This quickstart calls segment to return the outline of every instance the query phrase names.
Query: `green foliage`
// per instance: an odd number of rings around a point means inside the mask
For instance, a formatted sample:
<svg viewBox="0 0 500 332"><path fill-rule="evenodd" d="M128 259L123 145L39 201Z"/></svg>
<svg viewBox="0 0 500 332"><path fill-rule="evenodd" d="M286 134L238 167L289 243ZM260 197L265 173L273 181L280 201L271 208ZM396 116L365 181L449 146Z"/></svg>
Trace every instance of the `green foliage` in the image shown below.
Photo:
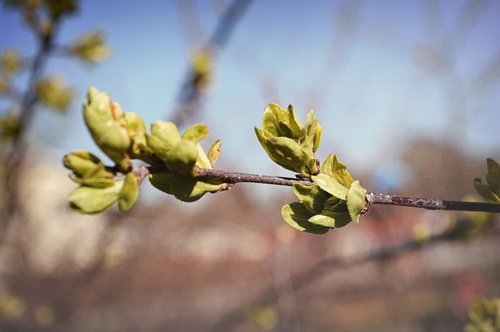
<svg viewBox="0 0 500 332"><path fill-rule="evenodd" d="M23 60L16 48L6 48L0 55L0 75L9 78L13 75L17 73L21 70L23 65Z"/></svg>
<svg viewBox="0 0 500 332"><path fill-rule="evenodd" d="M102 212L116 202L121 212L128 211L138 198L139 190L138 180L132 171L131 159L139 159L154 165L165 167L165 172L158 174L151 174L148 178L154 187L181 200L189 202L199 199L207 192L216 192L227 188L227 184L215 179L203 179L195 177L198 168L213 168L220 155L220 147L221 143L218 139L210 148L208 156L198 142L208 135L208 128L202 124L193 125L181 135L174 123L165 121L156 121L151 126L151 131L148 135L144 122L140 116L134 113L123 112L120 106L111 100L107 94L100 92L94 88L90 88L83 109L85 122L93 139L101 150L117 164L113 167L107 167L95 156L88 152L74 152L66 155L63 160L64 165L73 172L69 177L80 185L70 196L70 206L81 213L95 213Z"/></svg>
<svg viewBox="0 0 500 332"><path fill-rule="evenodd" d="M493 203L500 203L500 166L495 160L488 158L487 161L487 168L486 183L483 183L481 179L479 178L474 179L474 185L477 192L487 201Z"/></svg>
<svg viewBox="0 0 500 332"><path fill-rule="evenodd" d="M110 53L109 47L105 44L104 37L103 33L99 31L95 31L86 33L74 42L70 47L70 52L82 60L89 63L98 63L104 60L109 57Z"/></svg>
<svg viewBox="0 0 500 332"><path fill-rule="evenodd" d="M74 94L73 90L67 87L63 80L60 77L55 76L44 79L37 82L35 90L40 101L42 103L46 106L60 112L64 112L69 106L72 100Z"/></svg>
<svg viewBox="0 0 500 332"><path fill-rule="evenodd" d="M19 116L15 114L6 114L8 115L1 116L0 119L0 142L9 140L19 135Z"/></svg>
<svg viewBox="0 0 500 332"><path fill-rule="evenodd" d="M321 168L321 173L312 177L313 185L308 185L297 183L293 185L293 190L300 202L297 202L285 205L282 210L282 216L285 221L293 227L301 231L320 234L325 233L331 228L343 227L353 221L358 221L360 215L365 207L365 189L360 186L359 181L353 181L345 166L337 160L337 156L329 155Z"/></svg>
<svg viewBox="0 0 500 332"><path fill-rule="evenodd" d="M289 106L287 111L275 104L270 104L265 108L262 124L262 129L255 127L255 132L262 146L270 158L275 162L286 169L294 171L305 177L318 174L319 170L319 161L314 154L318 148L321 140L322 129L312 110L308 115L305 127L297 117L292 105Z"/></svg>
<svg viewBox="0 0 500 332"><path fill-rule="evenodd" d="M478 298L474 303L471 308L469 313L470 321L465 327L464 330L466 332L495 332L500 331L500 299L498 298L493 299L489 300L488 299Z"/></svg>

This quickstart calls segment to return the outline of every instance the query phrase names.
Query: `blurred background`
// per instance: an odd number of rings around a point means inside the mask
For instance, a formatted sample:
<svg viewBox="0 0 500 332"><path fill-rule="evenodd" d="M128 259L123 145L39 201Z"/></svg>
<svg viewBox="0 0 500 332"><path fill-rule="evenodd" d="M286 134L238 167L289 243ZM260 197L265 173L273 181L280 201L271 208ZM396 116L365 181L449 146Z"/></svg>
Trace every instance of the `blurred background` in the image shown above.
<svg viewBox="0 0 500 332"><path fill-rule="evenodd" d="M474 199L473 179L486 175L485 158L500 159L500 41L500 2L491 0L447 1L265 1L259 0L99 1L85 0L61 22L53 41L56 45L75 45L77 38L98 28L105 37L104 63L94 64L71 48L49 54L41 75L54 74L72 91L63 112L55 112L38 102L22 132L22 159L14 139L6 134L12 115L23 110L17 103L30 84L29 68L8 82L13 86L0 97L2 130L1 157L5 162L20 160L16 168L2 167L2 239L0 255L0 330L9 331L461 331L471 304L477 296L491 297L500 295L500 251L498 217L490 231L470 241L446 241L404 254L397 251L360 262L355 259L423 235L439 233L464 214L375 206L356 223L321 236L299 233L282 222L280 206L296 199L288 188L239 183L231 191L206 196L196 203L182 203L142 183L139 203L126 215L115 210L96 216L78 215L67 208L67 197L74 187L60 161L64 153L85 149L107 160L95 146L84 125L80 109L90 85L107 92L127 111L139 113L148 124L159 119L174 120L181 128L197 122L207 123L211 131L206 147L215 139L222 139L222 155L217 168L270 175L291 175L268 159L253 133L267 103L293 104L301 119L313 108L324 129L319 158L335 152L369 191L446 199ZM0 13L0 52L13 46L28 61L36 58L38 44L25 7L42 1L3 1ZM9 183L15 178L15 194Z"/></svg>

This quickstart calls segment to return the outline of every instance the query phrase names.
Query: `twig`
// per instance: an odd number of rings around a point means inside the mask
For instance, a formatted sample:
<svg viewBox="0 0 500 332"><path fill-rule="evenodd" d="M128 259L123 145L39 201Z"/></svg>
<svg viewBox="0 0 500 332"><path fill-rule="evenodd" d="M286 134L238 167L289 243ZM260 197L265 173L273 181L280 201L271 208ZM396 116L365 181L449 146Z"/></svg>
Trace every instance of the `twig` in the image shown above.
<svg viewBox="0 0 500 332"><path fill-rule="evenodd" d="M423 247L428 247L444 241L449 241L453 239L448 231L443 232L429 237L426 241L410 240L404 242L393 246L386 246L373 250L354 258L332 257L324 260L296 276L293 281L294 290L297 290L314 282L331 272L334 268L339 269L348 268L368 262L395 258L400 255L409 253L417 250ZM229 331L235 328L244 322L247 317L247 311L255 306L268 305L275 301L274 286L266 289L254 300L250 304L234 309L213 326L212 331Z"/></svg>
<svg viewBox="0 0 500 332"><path fill-rule="evenodd" d="M367 204L366 211L370 205L377 204L421 208L433 210L464 211L480 211L485 212L500 213L500 204L447 200L389 195L370 193L366 193L365 197ZM215 178L230 184L234 184L243 182L250 183L257 183L274 185L291 186L295 183L301 183L307 185L313 185L312 181L307 179L263 175L226 171L214 169L198 168L195 177L204 178ZM140 166L134 169L134 172L141 182L148 174L169 172L164 165L156 165L154 166Z"/></svg>
<svg viewBox="0 0 500 332"><path fill-rule="evenodd" d="M44 68L49 55L51 51L54 34L58 26L58 21L55 21L52 32L45 34L38 32L38 49L33 61L29 70L28 87L22 97L20 109L18 134L14 136L8 153L6 159L6 169L4 181L4 186L5 198L0 225L0 246L3 242L8 228L17 214L21 214L19 191L19 187L21 167L26 157L27 146L24 140L27 129L33 120L34 114L35 106L38 101L38 97L35 90L36 83L42 74Z"/></svg>
<svg viewBox="0 0 500 332"><path fill-rule="evenodd" d="M221 50L226 44L231 34L234 30L236 25L253 0L234 0L228 7L220 19L216 28L206 44L200 49L210 52L212 57L215 57L215 51ZM202 95L200 90L196 85L196 74L195 70L192 66L187 69L184 82L181 86L178 96L178 106L172 117L172 121L181 127L187 119L192 116L196 108L199 106Z"/></svg>

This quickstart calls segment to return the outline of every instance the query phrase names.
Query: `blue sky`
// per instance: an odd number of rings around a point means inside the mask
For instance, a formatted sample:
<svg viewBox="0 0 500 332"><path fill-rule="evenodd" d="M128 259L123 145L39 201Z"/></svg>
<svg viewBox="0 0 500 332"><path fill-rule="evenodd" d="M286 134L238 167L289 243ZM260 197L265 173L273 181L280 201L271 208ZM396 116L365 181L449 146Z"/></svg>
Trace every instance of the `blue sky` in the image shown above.
<svg viewBox="0 0 500 332"><path fill-rule="evenodd" d="M459 18L466 1L442 1L433 9L419 1L271 1L255 0L239 23L227 46L217 59L212 85L198 120L207 123L211 129L210 141L220 138L224 141L220 166L234 170L272 174L288 174L266 158L253 133L253 125L259 125L263 109L269 102L278 102L284 107L291 102L303 118L310 109L315 109L324 129L323 143L319 152L320 158L331 152L338 154L353 170L369 170L385 160L397 162L397 156L406 143L416 137L428 137L441 142L451 142L481 160L489 156L498 157L500 148L500 102L499 65L490 73L494 80L479 90L478 77L487 64L500 57L500 3L492 0L474 26ZM89 66L62 59L52 60L46 73L60 73L77 89L75 104L65 116L39 110L32 135L37 141L51 146L61 153L83 149L97 151L83 125L80 107L89 85L107 91L125 110L140 113L147 123L160 119L168 119L174 108L176 97L190 58L214 29L219 13L217 8L228 1L191 1L197 19L187 24L180 12L180 1L82 1L80 14L64 22L58 41L63 42L71 40L86 31L98 28L106 32L113 56L98 66ZM13 45L29 56L34 50L33 40L20 24L16 13L0 10L0 49Z"/></svg>

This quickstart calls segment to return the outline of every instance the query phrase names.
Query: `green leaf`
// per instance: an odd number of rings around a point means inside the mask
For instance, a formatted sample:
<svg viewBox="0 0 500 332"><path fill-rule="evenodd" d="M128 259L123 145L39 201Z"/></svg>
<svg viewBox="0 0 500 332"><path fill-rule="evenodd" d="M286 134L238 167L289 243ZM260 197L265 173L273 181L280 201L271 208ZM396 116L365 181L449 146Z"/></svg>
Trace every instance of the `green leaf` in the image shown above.
<svg viewBox="0 0 500 332"><path fill-rule="evenodd" d="M334 196L343 200L346 200L347 194L349 190L345 187L336 179L328 174L321 173L315 176L312 176L312 179L320 188Z"/></svg>
<svg viewBox="0 0 500 332"><path fill-rule="evenodd" d="M201 140L209 135L209 131L207 126L203 124L196 124L186 129L182 135L182 138L197 143Z"/></svg>
<svg viewBox="0 0 500 332"><path fill-rule="evenodd" d="M221 142L220 140L216 140L212 145L209 150L208 153L208 158L212 168L214 168L219 158L221 153L220 150L221 146Z"/></svg>
<svg viewBox="0 0 500 332"><path fill-rule="evenodd" d="M194 165L195 165L198 157L198 151L195 143L184 139L182 139L168 152L164 160L167 167L170 171L185 174L192 174Z"/></svg>
<svg viewBox="0 0 500 332"><path fill-rule="evenodd" d="M491 190L492 191L498 195L500 195L500 166L495 160L488 158L487 161L487 165L488 173L487 171L486 181Z"/></svg>
<svg viewBox="0 0 500 332"><path fill-rule="evenodd" d="M73 171L76 176L82 177L91 172L101 165L103 165L99 158L92 154L86 151L76 151L65 155L63 159L63 163L65 167Z"/></svg>
<svg viewBox="0 0 500 332"><path fill-rule="evenodd" d="M152 123L151 128L151 134L147 136L147 141L148 145L159 158L164 161L168 158L167 156L170 150L171 150L180 142L181 138L180 134L175 124L171 122L165 121L157 121Z"/></svg>
<svg viewBox="0 0 500 332"><path fill-rule="evenodd" d="M329 194L322 190L316 185L306 185L299 183L295 183L293 186L293 190L295 194L300 201L310 212L316 214L321 212L327 199L330 197Z"/></svg>
<svg viewBox="0 0 500 332"><path fill-rule="evenodd" d="M321 214L329 217L335 219L335 224L333 225L337 228L345 226L351 222L350 216L348 212L346 201L340 199L332 196L324 203L324 208L321 212Z"/></svg>
<svg viewBox="0 0 500 332"><path fill-rule="evenodd" d="M290 204L283 206L281 213L284 220L291 226L296 229L300 231L312 233L317 234L324 234L328 232L329 228L311 223L309 220L313 215L302 203L295 202Z"/></svg>
<svg viewBox="0 0 500 332"><path fill-rule="evenodd" d="M105 210L118 200L120 191L121 191L123 185L123 181L117 181L111 186L103 188L98 188L85 186L81 186L75 189L70 195L69 200L71 208L82 213L92 214L101 212Z"/></svg>
<svg viewBox="0 0 500 332"><path fill-rule="evenodd" d="M94 141L105 154L107 155L123 169L130 168L130 160L127 151L131 143L131 141L126 128L122 125L123 113L119 105L112 102L107 94L100 92L94 88L90 88L87 95L87 101L84 105L83 112L86 125Z"/></svg>
<svg viewBox="0 0 500 332"><path fill-rule="evenodd" d="M338 160L337 156L333 155L334 154L329 154L323 163L321 167L321 173L323 173L334 176L340 184L341 183L344 187L349 188L354 180L348 171L346 166Z"/></svg>
<svg viewBox="0 0 500 332"><path fill-rule="evenodd" d="M291 134L291 138L297 139L304 135L304 127L298 118L296 114L292 105L288 105L288 121L290 129Z"/></svg>
<svg viewBox="0 0 500 332"><path fill-rule="evenodd" d="M275 104L269 104L265 109L262 124L262 129L268 132L274 136L278 136L291 137L291 131L288 126L289 120L289 115L287 111L283 109L279 106Z"/></svg>
<svg viewBox="0 0 500 332"><path fill-rule="evenodd" d="M213 167L209 159L203 149L199 143L196 143L197 155L196 166L197 166L201 168L206 168L210 169L213 168Z"/></svg>
<svg viewBox="0 0 500 332"><path fill-rule="evenodd" d="M308 219L308 221L316 225L324 226L325 227L334 228L336 227L336 223L335 219L329 216L321 214L318 214Z"/></svg>
<svg viewBox="0 0 500 332"><path fill-rule="evenodd" d="M79 184L90 187L101 188L113 186L115 182L113 178L115 177L111 174L111 176L97 176L93 177L89 175L85 177L78 177L72 174L68 175L72 181Z"/></svg>
<svg viewBox="0 0 500 332"><path fill-rule="evenodd" d="M256 134L261 144L270 158L279 165L285 168L296 172L307 177L309 175L306 166L310 159L306 152L293 140L289 138L272 136L267 132L255 127Z"/></svg>
<svg viewBox="0 0 500 332"><path fill-rule="evenodd" d="M192 202L199 199L208 192L216 192L220 190L226 185L223 183L219 183L205 182L195 178L178 174L168 173L162 173L160 174L155 174L148 176L151 183L154 187L166 193L174 195L179 200L187 202Z"/></svg>
<svg viewBox="0 0 500 332"><path fill-rule="evenodd" d="M500 203L500 197L493 192L488 185L487 185L483 183L482 182L480 178L476 178L475 180L474 178L474 186L477 192L487 201L493 203Z"/></svg>
<svg viewBox="0 0 500 332"><path fill-rule="evenodd" d="M347 195L347 206L350 217L352 221L359 222L359 217L361 213L365 207L365 191L360 185L359 181L357 180L352 183L352 184Z"/></svg>
<svg viewBox="0 0 500 332"><path fill-rule="evenodd" d="M119 210L122 212L126 212L133 206L137 199L139 195L139 185L137 179L133 173L128 173L125 178L123 186L119 194L118 203Z"/></svg>
<svg viewBox="0 0 500 332"><path fill-rule="evenodd" d="M313 152L316 152L318 149L320 145L322 136L322 127L319 122L317 122L316 129L316 131L313 138Z"/></svg>

